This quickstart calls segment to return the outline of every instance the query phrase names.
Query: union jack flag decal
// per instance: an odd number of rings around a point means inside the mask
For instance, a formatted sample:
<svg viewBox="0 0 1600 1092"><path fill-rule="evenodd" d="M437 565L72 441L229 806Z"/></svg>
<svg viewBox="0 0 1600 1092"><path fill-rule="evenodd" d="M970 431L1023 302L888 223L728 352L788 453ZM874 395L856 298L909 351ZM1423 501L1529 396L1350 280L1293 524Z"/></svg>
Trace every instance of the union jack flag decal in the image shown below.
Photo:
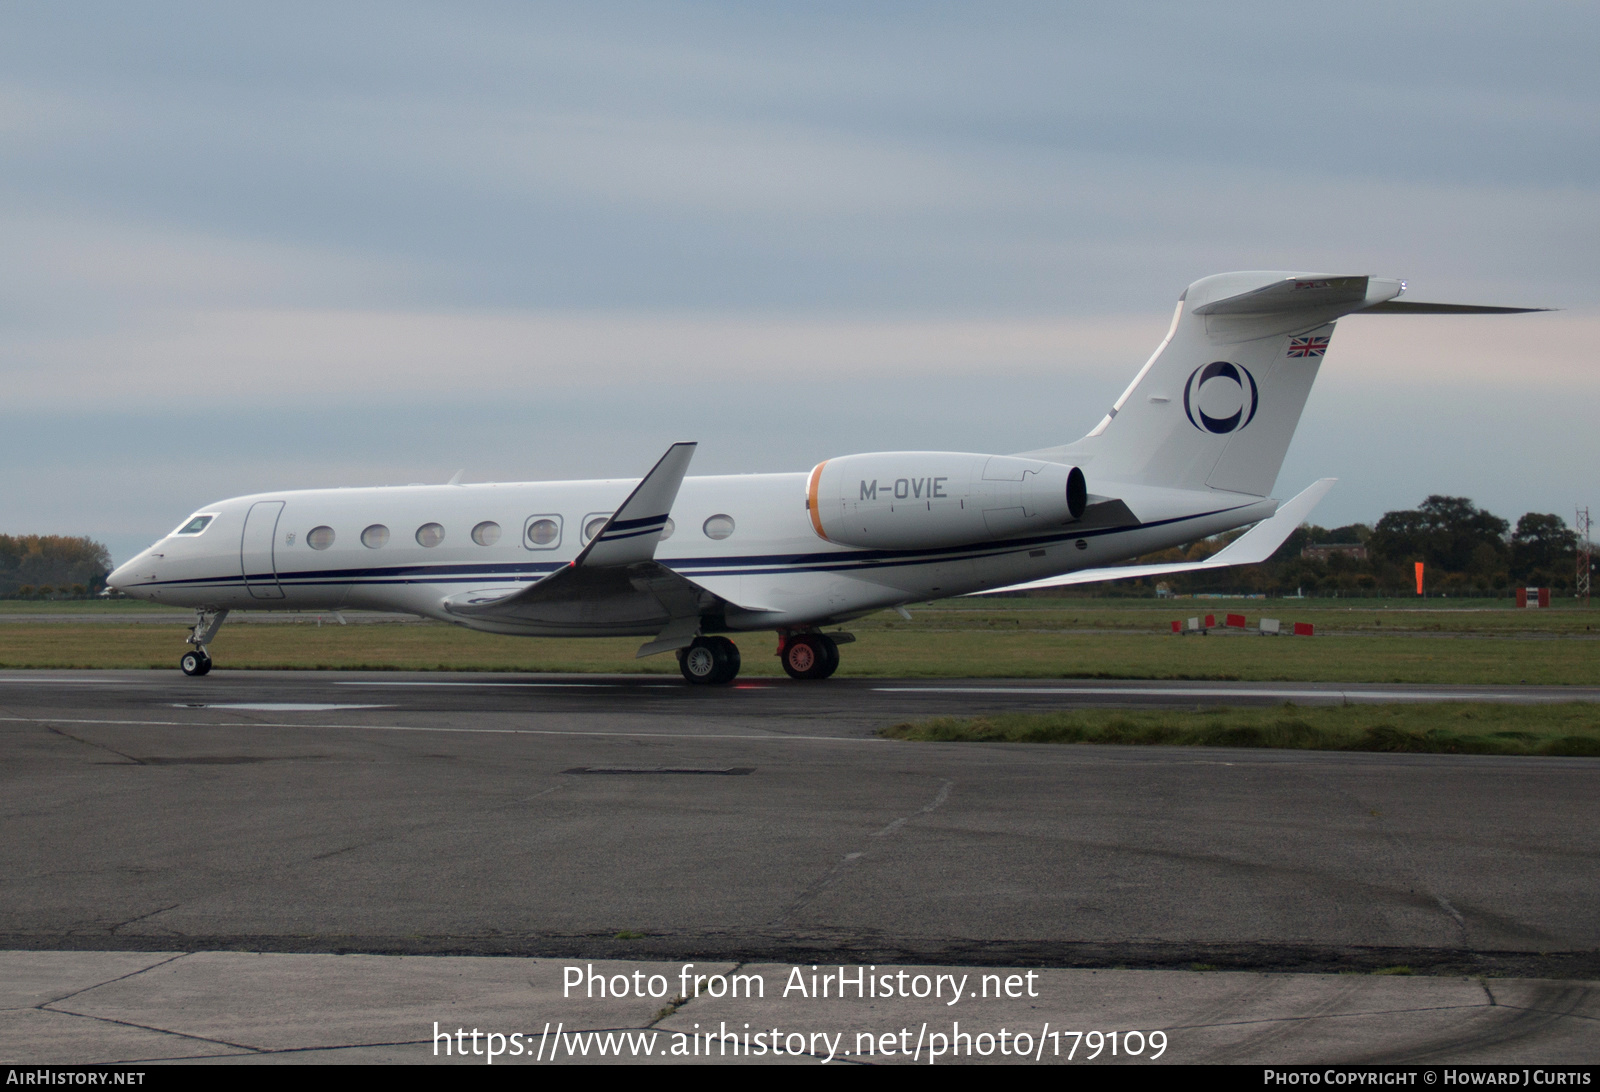
<svg viewBox="0 0 1600 1092"><path fill-rule="evenodd" d="M1291 357L1323 357L1329 345L1329 337L1322 337L1312 336L1291 338L1290 344L1287 355Z"/></svg>

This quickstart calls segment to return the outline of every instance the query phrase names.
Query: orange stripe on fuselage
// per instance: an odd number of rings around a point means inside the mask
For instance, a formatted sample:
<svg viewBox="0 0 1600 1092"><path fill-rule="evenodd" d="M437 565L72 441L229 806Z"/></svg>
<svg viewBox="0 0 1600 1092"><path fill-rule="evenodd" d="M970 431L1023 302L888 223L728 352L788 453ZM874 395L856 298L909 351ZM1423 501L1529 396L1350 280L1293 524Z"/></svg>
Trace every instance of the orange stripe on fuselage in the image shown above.
<svg viewBox="0 0 1600 1092"><path fill-rule="evenodd" d="M825 460L816 466L810 476L808 484L808 511L816 534L824 540L828 540L820 518L818 494L821 473L826 464Z"/></svg>

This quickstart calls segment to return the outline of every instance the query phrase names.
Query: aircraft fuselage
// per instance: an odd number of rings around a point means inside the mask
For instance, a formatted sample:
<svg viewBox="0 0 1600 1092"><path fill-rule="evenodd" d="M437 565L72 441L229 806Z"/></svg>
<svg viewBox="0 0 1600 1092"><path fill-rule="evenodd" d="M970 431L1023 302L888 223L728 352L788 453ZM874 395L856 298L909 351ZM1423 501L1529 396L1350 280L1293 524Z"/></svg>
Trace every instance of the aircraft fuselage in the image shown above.
<svg viewBox="0 0 1600 1092"><path fill-rule="evenodd" d="M202 509L189 520L211 516L199 533L177 530L114 572L108 583L126 595L165 604L205 609L302 610L364 609L412 613L490 631L535 636L653 635L663 622L651 600L576 603L541 620L495 621L452 615L448 603L526 586L568 565L638 483L638 478L578 481L302 490L239 496ZM743 609L728 610L714 627L731 631L821 625L910 602L959 595L1117 562L1270 517L1277 502L1241 494L1090 485L1127 502L1139 519L1109 526L1085 520L1057 524L1014 537L926 548L871 549L838 544L818 536L807 505L807 473L686 477L671 510L671 529L655 549L655 561Z"/></svg>

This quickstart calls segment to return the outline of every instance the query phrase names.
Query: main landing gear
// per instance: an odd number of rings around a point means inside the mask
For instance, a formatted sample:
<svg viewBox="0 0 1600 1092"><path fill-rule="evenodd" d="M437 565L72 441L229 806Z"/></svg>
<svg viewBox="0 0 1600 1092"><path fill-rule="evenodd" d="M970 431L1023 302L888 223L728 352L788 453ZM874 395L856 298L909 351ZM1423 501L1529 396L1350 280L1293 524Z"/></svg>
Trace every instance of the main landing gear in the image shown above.
<svg viewBox="0 0 1600 1092"><path fill-rule="evenodd" d="M215 637L229 612L226 608L214 611L197 609L196 622L187 641L193 647L180 658L180 667L185 675L193 677L203 676L209 673L213 664L206 647Z"/></svg>
<svg viewBox="0 0 1600 1092"><path fill-rule="evenodd" d="M728 638L719 636L702 636L696 638L687 648L678 650L678 658L682 675L690 684L707 685L719 685L731 682L739 672L742 660L737 646Z"/></svg>
<svg viewBox="0 0 1600 1092"><path fill-rule="evenodd" d="M840 632L825 634L814 630L798 631L779 630L778 654L785 672L792 678L803 680L826 679L834 674L840 663L839 644L855 641L853 634ZM716 685L729 683L739 674L741 653L731 640L720 636L701 636L677 653L681 672L689 684Z"/></svg>
<svg viewBox="0 0 1600 1092"><path fill-rule="evenodd" d="M785 671L790 677L799 680L822 679L830 677L839 668L840 656L837 643L831 636L818 632L780 633L778 655Z"/></svg>

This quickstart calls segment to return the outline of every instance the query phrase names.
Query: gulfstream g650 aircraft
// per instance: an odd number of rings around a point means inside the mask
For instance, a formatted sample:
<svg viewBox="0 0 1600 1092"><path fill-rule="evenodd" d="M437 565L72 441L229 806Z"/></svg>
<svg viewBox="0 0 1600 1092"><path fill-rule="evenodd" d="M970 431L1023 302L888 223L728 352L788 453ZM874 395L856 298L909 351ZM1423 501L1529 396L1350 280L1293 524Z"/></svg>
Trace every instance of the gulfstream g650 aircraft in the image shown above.
<svg viewBox="0 0 1600 1092"><path fill-rule="evenodd" d="M195 608L198 615L181 668L193 676L211 670L207 647L230 610L370 609L412 613L494 633L535 636L644 636L639 656L675 651L689 683L726 683L738 674L741 655L726 633L776 631L783 668L796 679L831 676L848 635L819 628L927 598L1045 587L1265 561L1333 485L1324 478L1283 505L1269 496L1338 318L1356 312L1477 313L1531 310L1401 302L1402 282L1363 276L1246 272L1207 277L1183 292L1165 339L1100 423L1076 443L1011 456L919 450L834 457L802 473L686 478L695 443L675 443L642 479L286 491L233 498L205 508L108 577L109 588L133 597ZM1250 524L1255 528L1203 563L1112 567L1114 563Z"/></svg>

